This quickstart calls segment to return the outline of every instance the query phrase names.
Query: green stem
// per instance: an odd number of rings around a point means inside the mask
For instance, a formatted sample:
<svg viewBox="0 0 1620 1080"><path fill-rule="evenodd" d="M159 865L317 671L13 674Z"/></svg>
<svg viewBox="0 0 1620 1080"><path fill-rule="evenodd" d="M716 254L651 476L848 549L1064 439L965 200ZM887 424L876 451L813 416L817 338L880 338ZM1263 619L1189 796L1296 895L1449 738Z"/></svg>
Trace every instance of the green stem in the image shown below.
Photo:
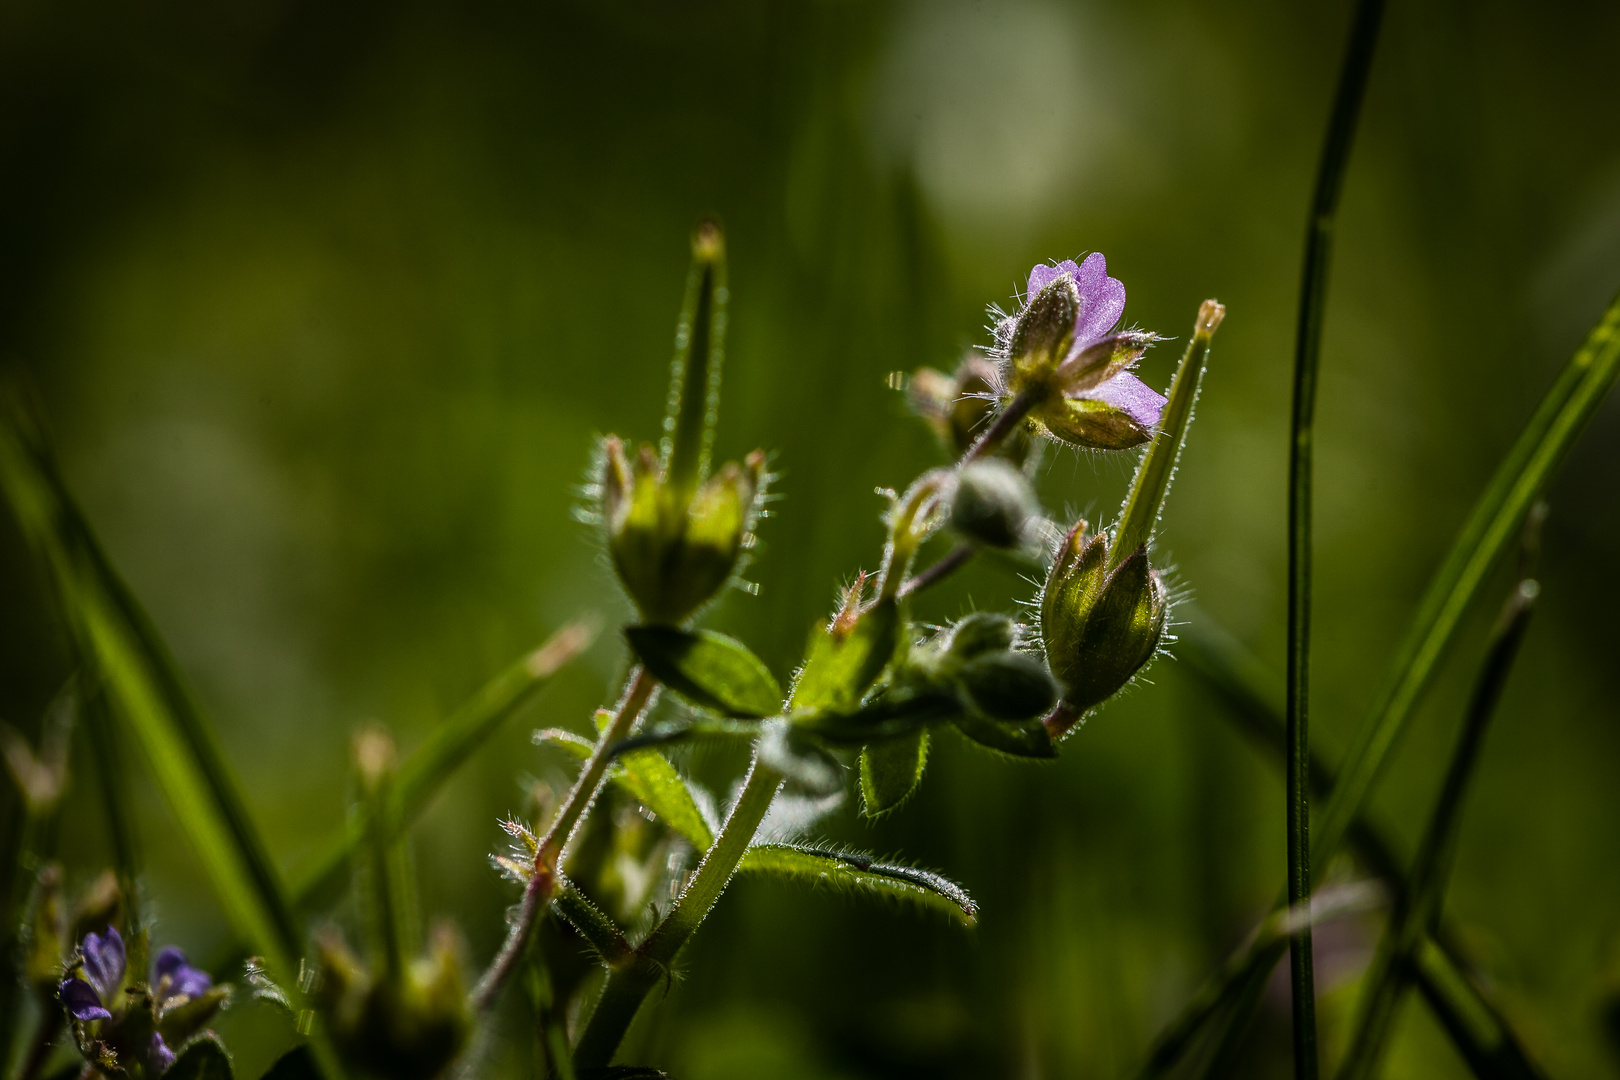
<svg viewBox="0 0 1620 1080"><path fill-rule="evenodd" d="M607 1067L647 995L661 981L667 978L678 953L715 904L736 870L784 779L782 774L761 763L757 751L744 786L721 831L672 909L637 949L631 962L611 970L600 998L575 1050L575 1066L581 1069Z"/></svg>
<svg viewBox="0 0 1620 1080"><path fill-rule="evenodd" d="M1111 571L1150 540L1170 485L1198 395L1212 337L1224 315L1224 308L1214 301L1205 301L1200 309L1193 333L1173 380L1158 431L1151 441L1137 469L1110 550L1107 568Z"/></svg>
<svg viewBox="0 0 1620 1080"><path fill-rule="evenodd" d="M1296 351L1290 449L1289 522L1289 599L1286 714L1287 726L1286 814L1287 822L1287 896L1290 907L1309 903L1311 888L1308 791L1309 775L1308 724L1312 554L1311 534L1315 400L1327 282L1335 220L1353 137L1367 85L1384 5L1382 0L1360 0L1336 94L1318 173L1307 233ZM1307 919L1289 943L1295 1073L1297 1080L1315 1080L1318 1068L1311 928Z"/></svg>
<svg viewBox="0 0 1620 1080"><path fill-rule="evenodd" d="M538 919L560 886L559 858L598 794L612 758L610 748L627 736L658 683L644 668L637 666L632 673L611 722L601 731L591 755L538 846L533 873L523 895L518 914L499 953L472 994L473 1005L480 1011L490 1009L521 962Z"/></svg>
<svg viewBox="0 0 1620 1080"><path fill-rule="evenodd" d="M1341 1074L1341 1080L1365 1080L1375 1074L1407 982L1407 972L1426 937L1437 925L1462 805L1488 727L1521 644L1540 586L1532 579L1524 579L1510 596L1489 646L1441 792L1413 864L1409 887L1402 903L1397 904L1371 968L1364 980L1363 1011Z"/></svg>
<svg viewBox="0 0 1620 1080"><path fill-rule="evenodd" d="M96 768L97 783L101 791L116 871L124 900L127 924L133 933L141 926L138 889L140 863L133 811L116 730L113 724L104 688L85 681L81 688L85 725Z"/></svg>
<svg viewBox="0 0 1620 1080"><path fill-rule="evenodd" d="M918 547L930 530L918 527L918 518L928 516L929 503L937 496L942 482L942 472L937 470L914 481L892 512L878 593L880 602L898 598Z"/></svg>
<svg viewBox="0 0 1620 1080"><path fill-rule="evenodd" d="M1030 411L1051 391L1044 385L1026 390L1008 402L992 423L961 457L959 464L965 464L978 458L994 453L1017 428Z"/></svg>

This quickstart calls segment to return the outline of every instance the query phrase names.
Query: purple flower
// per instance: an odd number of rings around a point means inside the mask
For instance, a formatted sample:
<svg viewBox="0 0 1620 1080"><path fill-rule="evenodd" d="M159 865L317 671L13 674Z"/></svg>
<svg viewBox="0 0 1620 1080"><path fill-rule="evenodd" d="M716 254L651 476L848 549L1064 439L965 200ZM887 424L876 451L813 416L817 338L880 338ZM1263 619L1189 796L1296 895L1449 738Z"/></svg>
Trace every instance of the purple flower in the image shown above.
<svg viewBox="0 0 1620 1080"><path fill-rule="evenodd" d="M1038 265L1030 273L1025 303L1018 315L1003 322L998 330L998 344L1006 362L1004 375L1008 390L1016 394L1031 390L1048 395L1031 410L1031 417L1044 432L1059 440L1097 449L1125 449L1150 440L1167 401L1130 372L1155 335L1138 331L1114 332L1126 305L1124 284L1108 276L1104 255L1095 252L1078 263L1068 259L1054 266Z"/></svg>
<svg viewBox="0 0 1620 1080"><path fill-rule="evenodd" d="M190 965L183 951L173 945L161 949L154 962L152 982L156 999L161 1004L182 996L196 998L210 990L213 984L211 977L205 972Z"/></svg>
<svg viewBox="0 0 1620 1080"><path fill-rule="evenodd" d="M124 979L126 964L125 946L116 928L109 927L105 935L87 934L81 945L83 978L76 976L64 981L59 988L59 999L75 1019L85 1022L112 1018L106 1004L114 1001Z"/></svg>

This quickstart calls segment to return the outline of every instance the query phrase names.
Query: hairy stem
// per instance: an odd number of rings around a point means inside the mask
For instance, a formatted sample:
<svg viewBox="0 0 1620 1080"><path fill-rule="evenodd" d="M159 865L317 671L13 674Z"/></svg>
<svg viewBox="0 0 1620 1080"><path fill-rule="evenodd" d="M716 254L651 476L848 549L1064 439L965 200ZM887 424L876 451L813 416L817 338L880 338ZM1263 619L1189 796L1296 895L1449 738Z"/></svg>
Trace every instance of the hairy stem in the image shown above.
<svg viewBox="0 0 1620 1080"><path fill-rule="evenodd" d="M600 734L593 750L539 845L534 862L534 868L503 946L473 992L473 1005L481 1011L489 1009L522 961L535 925L559 886L559 861L563 851L599 793L611 759L610 748L626 737L657 686L656 680L639 665L632 672L611 722Z"/></svg>
<svg viewBox="0 0 1620 1080"><path fill-rule="evenodd" d="M978 553L974 544L964 542L954 548L926 569L906 580L899 588L897 592L898 597L905 598L938 584L970 561Z"/></svg>
<svg viewBox="0 0 1620 1080"><path fill-rule="evenodd" d="M1289 479L1289 567L1286 719L1287 723L1286 815L1287 821L1287 896L1290 906L1308 904L1311 888L1309 833L1309 756L1308 731L1312 553L1311 535L1315 401L1327 282L1335 220L1354 134L1368 80L1384 6L1383 0L1360 0L1339 80L1318 173L1307 233L1295 360ZM1307 920L1289 943L1295 1073L1297 1080L1315 1080L1318 1069L1311 928Z"/></svg>
<svg viewBox="0 0 1620 1080"><path fill-rule="evenodd" d="M959 464L965 464L978 458L994 453L1017 428L1030 411L1051 390L1044 386L1029 388L1012 399L1002 410L991 424L969 448L963 455Z"/></svg>
<svg viewBox="0 0 1620 1080"><path fill-rule="evenodd" d="M720 833L671 910L637 949L629 963L611 970L601 996L575 1050L575 1066L582 1069L608 1066L644 999L659 982L667 978L678 953L718 900L739 864L784 779L782 774L760 762L757 751L744 785Z"/></svg>

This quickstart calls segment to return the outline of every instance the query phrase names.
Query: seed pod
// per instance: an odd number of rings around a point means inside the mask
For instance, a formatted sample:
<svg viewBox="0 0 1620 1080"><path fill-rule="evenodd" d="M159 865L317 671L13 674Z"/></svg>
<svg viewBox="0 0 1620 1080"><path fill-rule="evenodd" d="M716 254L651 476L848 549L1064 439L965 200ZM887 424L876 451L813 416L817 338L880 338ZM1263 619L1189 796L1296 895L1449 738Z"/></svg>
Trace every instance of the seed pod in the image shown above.
<svg viewBox="0 0 1620 1080"><path fill-rule="evenodd" d="M678 625L714 596L731 577L747 538L765 477L764 456L756 451L741 466L729 462L700 486L685 504L665 478L651 447L644 447L633 463L617 438L606 439L601 489L608 544L618 576L647 624Z"/></svg>
<svg viewBox="0 0 1620 1080"><path fill-rule="evenodd" d="M1086 543L1082 521L1070 533L1052 565L1041 596L1041 631L1049 666L1063 686L1063 705L1076 717L1108 699L1124 687L1155 652L1166 624L1167 600L1161 579L1149 566L1145 548L1139 548L1110 573L1107 569L1108 538L1102 534Z"/></svg>
<svg viewBox="0 0 1620 1080"><path fill-rule="evenodd" d="M982 458L965 464L959 472L951 510L951 524L959 533L988 547L1003 549L1017 548L1023 544L1033 523L1040 518L1039 504L1029 482L1020 471L1008 462L993 458Z"/></svg>

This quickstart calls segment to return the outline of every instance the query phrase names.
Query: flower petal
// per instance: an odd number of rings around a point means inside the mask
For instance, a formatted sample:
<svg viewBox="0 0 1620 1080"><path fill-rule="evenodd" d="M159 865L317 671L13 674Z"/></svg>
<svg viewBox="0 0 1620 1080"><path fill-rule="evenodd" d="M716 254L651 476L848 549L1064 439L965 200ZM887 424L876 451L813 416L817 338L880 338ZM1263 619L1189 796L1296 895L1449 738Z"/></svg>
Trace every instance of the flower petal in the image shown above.
<svg viewBox="0 0 1620 1080"><path fill-rule="evenodd" d="M160 1075L167 1071L174 1063L177 1055L165 1043L160 1034L153 1032L148 1049L148 1060L152 1070L156 1074Z"/></svg>
<svg viewBox="0 0 1620 1080"><path fill-rule="evenodd" d="M105 935L98 935L93 932L86 934L81 947L86 977L103 999L112 999L123 982L126 965L126 955L124 943L116 927L109 926Z"/></svg>
<svg viewBox="0 0 1620 1080"><path fill-rule="evenodd" d="M1129 372L1122 372L1085 393L1084 397L1102 402L1127 415L1136 425L1149 431L1157 426L1167 398L1154 391L1138 378Z"/></svg>
<svg viewBox="0 0 1620 1080"><path fill-rule="evenodd" d="M90 983L82 979L76 977L64 981L59 987L58 998L74 1019L83 1022L110 1019L112 1015L103 1005L100 997Z"/></svg>
<svg viewBox="0 0 1620 1080"><path fill-rule="evenodd" d="M181 996L196 998L207 992L213 985L211 976L204 971L189 964L184 952L175 946L168 946L160 951L153 965L153 983L162 1001Z"/></svg>
<svg viewBox="0 0 1620 1080"><path fill-rule="evenodd" d="M1045 287L1060 276L1067 274L1072 277L1077 277L1081 268L1072 260L1065 260L1055 265L1040 264L1034 267L1029 276L1025 300L1026 304Z"/></svg>
<svg viewBox="0 0 1620 1080"><path fill-rule="evenodd" d="M1081 299L1081 312L1076 324L1075 342L1082 347L1108 334L1122 317L1126 301L1126 291L1121 281L1108 277L1105 257L1099 252L1094 252L1081 263L1074 274Z"/></svg>

